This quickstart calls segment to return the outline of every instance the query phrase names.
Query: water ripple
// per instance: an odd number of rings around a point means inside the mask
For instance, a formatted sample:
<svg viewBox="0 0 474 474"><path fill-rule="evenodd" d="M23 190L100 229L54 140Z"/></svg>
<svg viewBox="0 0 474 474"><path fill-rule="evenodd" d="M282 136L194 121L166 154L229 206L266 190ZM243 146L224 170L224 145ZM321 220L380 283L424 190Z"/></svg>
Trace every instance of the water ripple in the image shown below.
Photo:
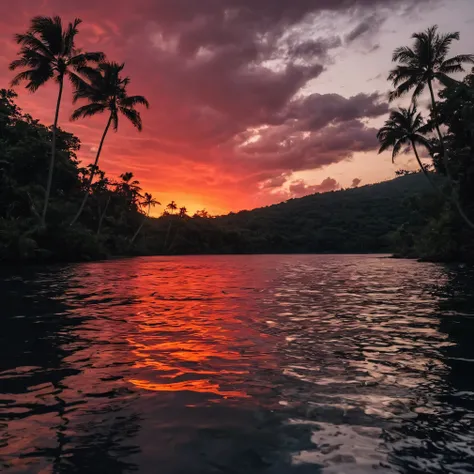
<svg viewBox="0 0 474 474"><path fill-rule="evenodd" d="M0 468L7 473L155 473L158 465L161 473L337 473L341 472L474 473L474 311L474 279L469 270L373 256L231 256L223 257L141 258L40 269L7 270L0 276L3 311L0 328Z"/></svg>

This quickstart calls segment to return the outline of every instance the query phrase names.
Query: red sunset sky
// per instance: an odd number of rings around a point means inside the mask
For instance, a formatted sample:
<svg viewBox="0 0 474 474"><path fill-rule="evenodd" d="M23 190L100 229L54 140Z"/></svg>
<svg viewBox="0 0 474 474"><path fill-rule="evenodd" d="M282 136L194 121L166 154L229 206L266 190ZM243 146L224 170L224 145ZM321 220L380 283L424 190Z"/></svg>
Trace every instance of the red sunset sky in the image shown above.
<svg viewBox="0 0 474 474"><path fill-rule="evenodd" d="M165 204L173 199L191 212L204 208L215 214L261 206L308 194L351 186L355 178L364 184L392 178L397 168L414 166L410 156L403 156L394 167L389 154L377 156L376 129L386 117L388 109L386 96L389 86L385 79L390 68L391 51L397 46L407 44L412 33L437 23L443 31L461 31L461 40L452 51L472 53L474 49L474 11L472 0L80 0L20 0L0 3L0 87L7 87L12 76L7 66L19 50L13 40L14 33L25 31L32 15L60 15L65 23L78 17L83 20L77 40L78 47L91 51L102 50L112 60L126 63L124 73L131 77L130 94L142 94L148 98L152 108L143 111L144 131L140 134L123 120L117 133L108 135L100 166L113 176L132 170L145 188ZM85 163L91 162L106 120L105 116L73 123L69 121L71 109L71 91L67 89L60 118L60 127L77 134L83 143L79 158ZM24 110L48 124L52 122L56 94L55 83L32 94L18 86L19 102Z"/></svg>

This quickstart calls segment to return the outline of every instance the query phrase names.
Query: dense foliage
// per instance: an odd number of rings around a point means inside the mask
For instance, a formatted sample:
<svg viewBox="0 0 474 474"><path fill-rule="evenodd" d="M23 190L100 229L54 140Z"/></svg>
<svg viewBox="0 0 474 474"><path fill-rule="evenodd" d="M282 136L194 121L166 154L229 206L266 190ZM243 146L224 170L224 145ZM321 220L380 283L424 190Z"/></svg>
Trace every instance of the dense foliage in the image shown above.
<svg viewBox="0 0 474 474"><path fill-rule="evenodd" d="M129 237L136 231L142 220L140 212L140 190L131 173L124 173L118 183L111 183L100 169L96 173L98 177L93 186L93 191L80 223L70 227L71 219L79 207L86 187L91 168L80 168L76 155L81 145L77 137L58 129L56 144L56 156L48 215L48 226L43 226L41 222L41 208L44 198L44 185L47 179L52 130L21 111L14 103L15 95L13 91L2 89L0 93L0 260L6 261L59 259L66 260L99 258L111 253L125 253L129 247Z"/></svg>
<svg viewBox="0 0 474 474"><path fill-rule="evenodd" d="M394 159L404 144L411 146L421 168L427 178L431 178L418 156L417 145L421 145L428 150L435 172L447 178L442 187L434 186L438 190L439 201L435 205L427 195L422 199L412 203L413 218L407 220L395 234L394 244L399 255L444 261L474 261L474 71L461 81L453 79L450 74L464 71L463 64L474 63L474 55L465 54L447 58L452 41L459 40L459 33L440 34L435 26L421 33L413 34L413 46L396 48L393 59L397 64L388 77L395 87L389 98L394 99L413 91L411 108L392 111L389 119L378 135L382 150L392 148ZM416 100L426 87L429 91L431 102L426 122L416 108ZM438 86L438 98L434 91L435 82Z"/></svg>
<svg viewBox="0 0 474 474"><path fill-rule="evenodd" d="M403 256L417 257L429 260L452 261L474 261L474 231L466 222L460 213L456 202L449 198L453 193L463 212L469 220L474 221L474 74L469 74L462 83L456 83L442 89L440 93L441 100L437 103L440 123L446 130L444 141L450 173L451 185L445 185L442 189L445 196L438 205L434 205L427 197L413 204L412 210L420 216L417 221L409 220L398 230L394 244L396 252ZM431 151L435 168L440 175L447 175L445 162L441 156L443 152L437 139L432 139L432 147Z"/></svg>

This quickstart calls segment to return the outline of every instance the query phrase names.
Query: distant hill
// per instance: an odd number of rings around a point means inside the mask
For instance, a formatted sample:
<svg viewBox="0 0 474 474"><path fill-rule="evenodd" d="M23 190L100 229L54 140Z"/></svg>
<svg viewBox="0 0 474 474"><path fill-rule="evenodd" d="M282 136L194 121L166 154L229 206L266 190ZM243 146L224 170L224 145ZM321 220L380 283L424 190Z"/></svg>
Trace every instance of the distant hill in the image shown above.
<svg viewBox="0 0 474 474"><path fill-rule="evenodd" d="M152 251L172 254L189 253L342 253L392 252L390 234L408 220L412 211L408 204L409 200L433 191L425 177L420 172L373 185L292 199L283 203L253 210L234 213L212 219L195 218L191 219L180 219L175 216L156 220L153 239L155 243L167 241L165 245Z"/></svg>

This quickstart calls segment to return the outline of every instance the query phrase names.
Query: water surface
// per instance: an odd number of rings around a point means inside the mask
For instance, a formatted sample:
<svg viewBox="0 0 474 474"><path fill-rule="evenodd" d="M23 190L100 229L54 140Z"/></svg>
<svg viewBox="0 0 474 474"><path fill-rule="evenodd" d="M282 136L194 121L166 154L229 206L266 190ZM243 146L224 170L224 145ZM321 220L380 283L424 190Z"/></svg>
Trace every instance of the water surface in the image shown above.
<svg viewBox="0 0 474 474"><path fill-rule="evenodd" d="M7 473L158 473L162 474L343 473L474 473L474 278L470 270L370 256L298 256L255 256L140 258L38 269L2 269L0 273L0 471Z"/></svg>

